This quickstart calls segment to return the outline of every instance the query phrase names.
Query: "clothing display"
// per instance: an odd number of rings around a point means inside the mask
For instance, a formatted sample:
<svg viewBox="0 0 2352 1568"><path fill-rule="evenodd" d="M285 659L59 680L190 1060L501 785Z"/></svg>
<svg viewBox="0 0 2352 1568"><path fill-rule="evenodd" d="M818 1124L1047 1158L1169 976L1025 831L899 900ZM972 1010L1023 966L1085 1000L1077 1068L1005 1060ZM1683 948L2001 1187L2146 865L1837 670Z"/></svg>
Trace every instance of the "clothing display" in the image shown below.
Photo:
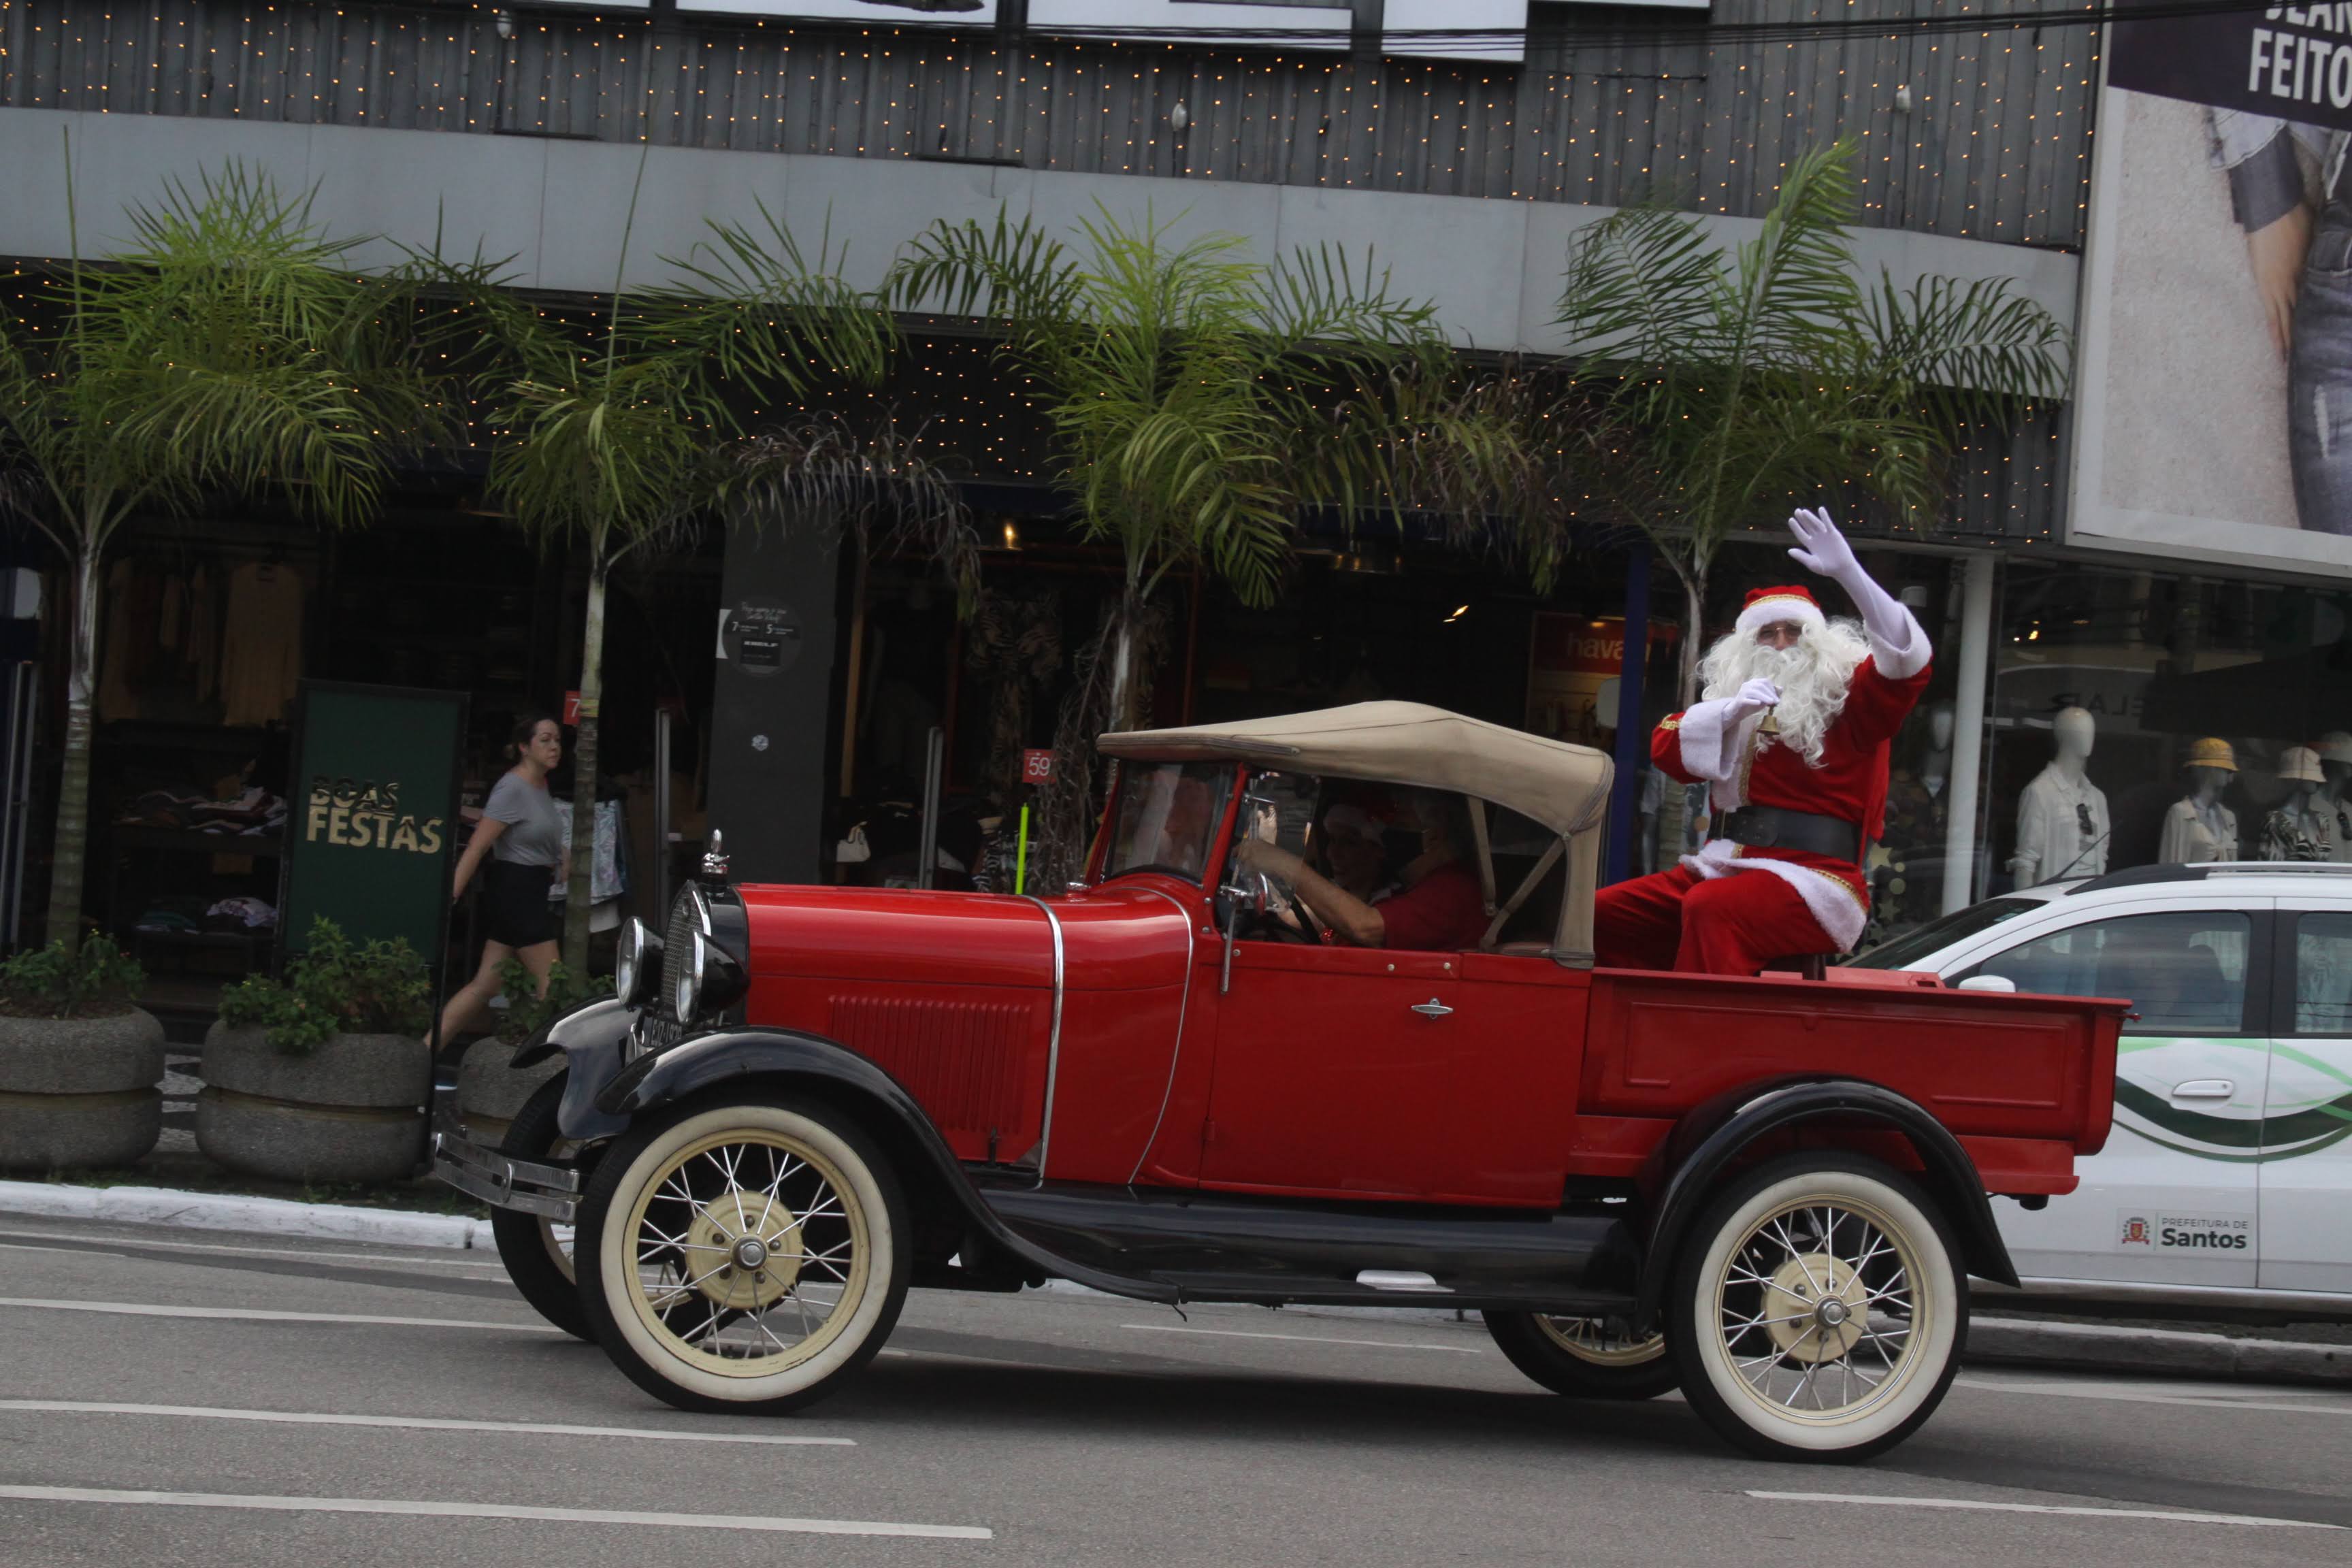
<svg viewBox="0 0 2352 1568"><path fill-rule="evenodd" d="M2016 847L2009 864L2018 888L2063 879L2101 876L2106 871L2112 827L2105 794L2077 769L2070 775L2062 761L2053 759L2027 787L2020 798Z"/></svg>
<svg viewBox="0 0 2352 1568"><path fill-rule="evenodd" d="M233 726L267 724L283 720L301 676L304 586L300 575L286 564L249 561L237 565L229 575L227 611L220 660L219 688L224 706L223 723Z"/></svg>
<svg viewBox="0 0 2352 1568"><path fill-rule="evenodd" d="M2325 815L2299 807L2282 807L2266 814L2260 849L2260 859L2281 862L2325 862L2333 858L2333 841Z"/></svg>
<svg viewBox="0 0 2352 1568"><path fill-rule="evenodd" d="M2259 852L2262 860L2280 862L2325 862L2332 859L2332 836L2317 792L2326 780L2319 753L2308 747L2289 747L2281 755L2276 776L2289 786L2288 798L2265 816Z"/></svg>
<svg viewBox="0 0 2352 1568"><path fill-rule="evenodd" d="M2216 801L2201 805L2193 796L2176 801L2165 816L2158 859L2164 864L2203 864L2234 859L2238 852L2238 825L2234 811Z"/></svg>

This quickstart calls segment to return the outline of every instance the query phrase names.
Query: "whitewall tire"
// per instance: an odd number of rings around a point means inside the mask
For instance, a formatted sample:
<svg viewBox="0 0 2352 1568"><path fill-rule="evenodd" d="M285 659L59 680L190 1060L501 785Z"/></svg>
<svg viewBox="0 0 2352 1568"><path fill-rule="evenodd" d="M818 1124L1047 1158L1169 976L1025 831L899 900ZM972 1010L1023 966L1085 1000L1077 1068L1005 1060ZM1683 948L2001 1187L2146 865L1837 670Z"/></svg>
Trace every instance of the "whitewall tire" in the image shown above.
<svg viewBox="0 0 2352 1568"><path fill-rule="evenodd" d="M1956 1248L1932 1202L1893 1169L1859 1156L1823 1152L1785 1155L1738 1178L1704 1213L1685 1241L1667 1305L1668 1336L1687 1400L1721 1436L1753 1453L1783 1459L1852 1461L1882 1452L1905 1439L1930 1415L1950 1385L1965 1340L1969 1300Z"/></svg>
<svg viewBox="0 0 2352 1568"><path fill-rule="evenodd" d="M1675 1388L1680 1373L1661 1333L1634 1337L1621 1320L1494 1311L1483 1314L1491 1337L1517 1368L1540 1385L1570 1397L1640 1400L1655 1397Z"/></svg>
<svg viewBox="0 0 2352 1568"><path fill-rule="evenodd" d="M890 1167L851 1118L823 1103L742 1103L692 1108L624 1136L601 1162L582 1205L577 1263L581 1300L599 1344L634 1383L677 1407L693 1410L788 1410L826 1396L864 1367L891 1332L904 1300L911 1267L904 1205Z"/></svg>

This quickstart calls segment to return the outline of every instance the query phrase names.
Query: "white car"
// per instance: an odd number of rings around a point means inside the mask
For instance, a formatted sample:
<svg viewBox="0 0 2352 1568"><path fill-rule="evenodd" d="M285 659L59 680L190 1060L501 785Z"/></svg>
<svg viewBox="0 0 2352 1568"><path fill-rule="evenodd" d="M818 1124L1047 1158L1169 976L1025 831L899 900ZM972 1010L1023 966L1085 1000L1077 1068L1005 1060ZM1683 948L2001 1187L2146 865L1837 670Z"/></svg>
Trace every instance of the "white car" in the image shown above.
<svg viewBox="0 0 2352 1568"><path fill-rule="evenodd" d="M2077 1161L2080 1188L2036 1211L1999 1204L2000 1226L2030 1291L2094 1297L2231 1298L2267 1307L2352 1310L2352 865L2225 864L2152 867L2021 890L1945 916L1854 961L1861 967L1934 972L1949 983L1996 976L2026 992L2129 998L2137 1004L2119 1043L2114 1132L2102 1153Z"/></svg>

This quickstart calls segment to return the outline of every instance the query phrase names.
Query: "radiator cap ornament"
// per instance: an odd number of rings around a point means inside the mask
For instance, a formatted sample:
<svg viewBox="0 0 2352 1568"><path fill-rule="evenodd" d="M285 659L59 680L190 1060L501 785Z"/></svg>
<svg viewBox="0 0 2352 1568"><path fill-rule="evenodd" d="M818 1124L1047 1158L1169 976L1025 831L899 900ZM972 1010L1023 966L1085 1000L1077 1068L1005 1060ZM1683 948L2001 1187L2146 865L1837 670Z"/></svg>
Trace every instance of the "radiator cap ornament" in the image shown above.
<svg viewBox="0 0 2352 1568"><path fill-rule="evenodd" d="M723 881L729 877L729 858L723 849L723 837L720 830L714 828L709 835L707 847L700 864L699 875L702 879Z"/></svg>

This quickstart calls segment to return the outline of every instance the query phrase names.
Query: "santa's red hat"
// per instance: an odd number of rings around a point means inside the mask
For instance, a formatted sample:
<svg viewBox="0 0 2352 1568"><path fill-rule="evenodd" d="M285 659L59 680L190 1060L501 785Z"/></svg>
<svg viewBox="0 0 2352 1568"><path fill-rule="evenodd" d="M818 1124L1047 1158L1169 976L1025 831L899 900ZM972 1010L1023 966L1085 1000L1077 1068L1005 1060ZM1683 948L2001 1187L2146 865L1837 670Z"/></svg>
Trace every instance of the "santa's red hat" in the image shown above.
<svg viewBox="0 0 2352 1568"><path fill-rule="evenodd" d="M1748 593L1735 627L1740 635L1752 636L1764 626L1789 621L1799 622L1810 630L1825 626L1825 616L1809 590L1802 585L1784 585L1756 588Z"/></svg>

